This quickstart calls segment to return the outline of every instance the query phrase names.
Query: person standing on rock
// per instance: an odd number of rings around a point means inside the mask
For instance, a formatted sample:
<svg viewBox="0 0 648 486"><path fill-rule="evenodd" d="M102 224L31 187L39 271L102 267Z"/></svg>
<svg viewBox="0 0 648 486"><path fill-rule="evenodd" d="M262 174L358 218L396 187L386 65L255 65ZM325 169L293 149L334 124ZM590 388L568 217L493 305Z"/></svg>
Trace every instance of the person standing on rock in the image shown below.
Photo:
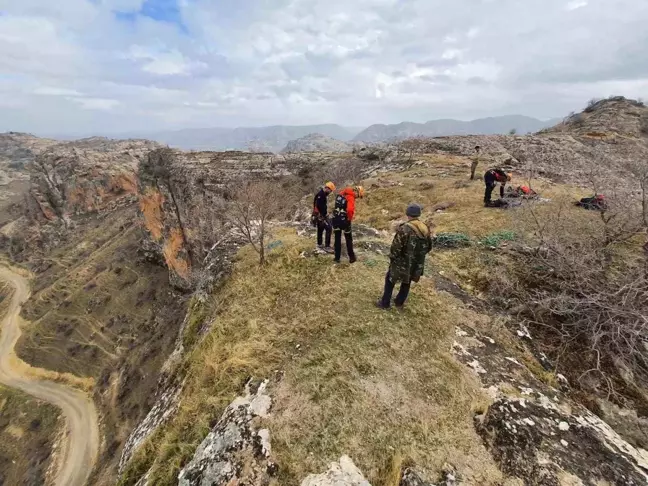
<svg viewBox="0 0 648 486"><path fill-rule="evenodd" d="M353 247L352 227L352 223L355 213L355 202L356 198L363 198L365 194L365 189L361 186L356 186L352 187L347 187L340 191L335 200L335 206L333 214L333 226L335 237L334 247L335 259L335 263L340 263L342 231L344 233L347 251L350 263L354 263L356 259Z"/></svg>
<svg viewBox="0 0 648 486"><path fill-rule="evenodd" d="M431 232L428 226L419 219L422 211L421 207L416 204L410 204L407 208L406 213L408 221L400 225L393 240L390 252L390 266L385 278L384 291L383 295L376 305L382 309L390 309L392 296L396 283L400 283L400 288L394 302L397 309L402 310L410 290L411 282L417 282L424 273L425 256L432 250Z"/></svg>
<svg viewBox="0 0 648 486"><path fill-rule="evenodd" d="M470 180L474 180L477 167L478 167L480 156L481 151L481 147L479 145L475 145L475 154L472 161L471 168L471 173Z"/></svg>
<svg viewBox="0 0 648 486"><path fill-rule="evenodd" d="M505 184L511 181L512 175L511 173L506 173L502 168L496 168L494 169L489 169L484 176L485 185L484 206L489 208L492 204L491 199L493 191L498 182L500 184L500 197L504 198Z"/></svg>
<svg viewBox="0 0 648 486"><path fill-rule="evenodd" d="M330 254L333 251L331 247L331 234L332 228L328 213L328 195L336 190L336 185L332 182L327 182L316 194L314 198L312 219L313 223L317 228L317 248L325 251Z"/></svg>

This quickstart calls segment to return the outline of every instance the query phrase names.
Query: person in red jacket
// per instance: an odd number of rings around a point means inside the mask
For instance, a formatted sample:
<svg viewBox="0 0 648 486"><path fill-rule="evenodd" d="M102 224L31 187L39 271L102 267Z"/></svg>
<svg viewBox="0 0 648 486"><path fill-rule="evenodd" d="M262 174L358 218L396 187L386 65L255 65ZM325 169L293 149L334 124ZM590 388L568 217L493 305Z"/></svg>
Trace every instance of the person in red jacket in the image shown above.
<svg viewBox="0 0 648 486"><path fill-rule="evenodd" d="M366 190L361 186L343 188L336 197L332 223L335 235L334 248L335 257L334 261L339 264L341 253L341 244L342 232L344 232L347 251L350 263L354 263L356 259L353 248L352 228L351 224L355 214L355 202L356 198L363 198Z"/></svg>
<svg viewBox="0 0 648 486"><path fill-rule="evenodd" d="M489 169L484 176L485 185L484 206L488 207L492 206L491 197L493 191L497 184L500 183L500 197L504 199L504 194L506 183L511 181L512 175L511 173L506 173L502 168L497 168L493 169Z"/></svg>

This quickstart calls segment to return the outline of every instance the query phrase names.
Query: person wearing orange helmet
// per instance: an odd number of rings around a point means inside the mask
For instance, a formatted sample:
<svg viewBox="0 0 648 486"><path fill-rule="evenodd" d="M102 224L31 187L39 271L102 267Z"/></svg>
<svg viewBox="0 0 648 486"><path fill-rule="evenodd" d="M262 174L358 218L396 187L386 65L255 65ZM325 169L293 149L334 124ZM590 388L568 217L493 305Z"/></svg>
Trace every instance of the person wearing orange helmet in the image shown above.
<svg viewBox="0 0 648 486"><path fill-rule="evenodd" d="M341 255L341 247L342 231L344 233L347 251L350 263L354 263L357 260L353 248L352 223L355 213L355 202L356 198L363 198L365 194L365 189L361 186L355 186L342 189L338 194L335 201L335 206L333 214L333 226L335 237L334 247L335 259L335 263L339 263Z"/></svg>
<svg viewBox="0 0 648 486"><path fill-rule="evenodd" d="M328 253L332 252L331 246L331 234L332 228L328 213L328 209L327 205L328 199L328 195L336 189L334 182L328 182L315 194L313 205L313 211L311 220L313 225L317 227L317 248L322 249Z"/></svg>
<svg viewBox="0 0 648 486"><path fill-rule="evenodd" d="M485 185L484 206L487 207L492 207L491 196L493 191L497 184L500 183L500 197L504 198L505 184L511 181L512 175L511 173L506 173L502 168L496 168L494 169L490 169L485 173L484 178Z"/></svg>

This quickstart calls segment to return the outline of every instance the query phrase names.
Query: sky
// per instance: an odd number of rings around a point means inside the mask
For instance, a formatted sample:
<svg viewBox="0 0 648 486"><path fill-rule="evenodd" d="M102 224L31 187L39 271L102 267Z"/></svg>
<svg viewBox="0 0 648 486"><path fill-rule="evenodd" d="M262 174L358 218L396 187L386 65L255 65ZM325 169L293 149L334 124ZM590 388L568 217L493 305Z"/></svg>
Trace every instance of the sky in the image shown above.
<svg viewBox="0 0 648 486"><path fill-rule="evenodd" d="M523 114L543 119L559 117L585 106L589 99L614 95L648 98L648 1L637 0L0 0L0 130L56 134L95 134L189 128L331 123L353 126L446 118L468 119L509 114Z"/></svg>

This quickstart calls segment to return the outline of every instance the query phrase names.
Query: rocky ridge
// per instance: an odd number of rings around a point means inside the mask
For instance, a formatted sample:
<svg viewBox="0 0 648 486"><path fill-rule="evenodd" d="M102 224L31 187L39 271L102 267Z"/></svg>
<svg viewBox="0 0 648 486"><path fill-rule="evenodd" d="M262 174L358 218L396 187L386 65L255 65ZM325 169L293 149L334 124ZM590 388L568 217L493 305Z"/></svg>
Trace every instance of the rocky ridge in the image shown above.
<svg viewBox="0 0 648 486"><path fill-rule="evenodd" d="M543 130L537 134L520 136L491 135L487 136L480 135L427 138L406 142L417 151L424 153L438 152L468 157L475 157L475 146L481 146L480 170L499 165L514 169L524 175L531 173L585 186L591 178L604 179L607 186L626 186L628 180L635 179L640 163L648 158L648 107L639 102L619 97L599 101L580 114L573 115L557 126Z"/></svg>
<svg viewBox="0 0 648 486"><path fill-rule="evenodd" d="M352 145L317 133L313 133L301 138L289 142L281 152L286 153L313 152L348 152L352 150Z"/></svg>

